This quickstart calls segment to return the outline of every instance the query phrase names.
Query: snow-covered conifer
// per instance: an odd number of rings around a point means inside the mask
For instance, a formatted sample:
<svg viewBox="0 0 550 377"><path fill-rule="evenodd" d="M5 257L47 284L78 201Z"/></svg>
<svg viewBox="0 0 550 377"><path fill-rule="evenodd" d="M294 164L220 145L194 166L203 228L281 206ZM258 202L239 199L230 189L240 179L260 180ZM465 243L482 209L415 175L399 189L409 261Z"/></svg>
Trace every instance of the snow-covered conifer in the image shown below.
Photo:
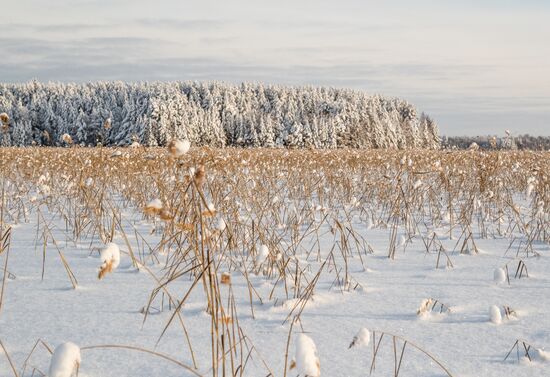
<svg viewBox="0 0 550 377"><path fill-rule="evenodd" d="M63 145L62 134L71 135L79 144L128 145L135 140L147 146L167 145L172 140L188 140L191 145L262 147L332 148L341 147L374 148L439 148L438 126L426 114L418 117L416 109L406 101L378 96L369 96L365 93L346 89L252 85L207 84L194 82L134 83L107 82L83 84L39 83L31 84L8 84L3 86L1 109L5 129L8 120L12 130L3 134L3 145Z"/></svg>

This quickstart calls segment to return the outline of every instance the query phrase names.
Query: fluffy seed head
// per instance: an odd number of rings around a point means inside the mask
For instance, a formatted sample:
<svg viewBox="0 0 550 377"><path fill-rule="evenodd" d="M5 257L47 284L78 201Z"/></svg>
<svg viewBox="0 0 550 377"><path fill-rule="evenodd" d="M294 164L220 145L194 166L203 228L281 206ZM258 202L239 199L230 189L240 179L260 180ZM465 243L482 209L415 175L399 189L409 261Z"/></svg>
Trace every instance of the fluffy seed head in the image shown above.
<svg viewBox="0 0 550 377"><path fill-rule="evenodd" d="M110 242L105 248L101 250L100 255L101 260L102 264L101 263L100 269L98 273L98 279L102 279L106 274L111 272L117 268L120 263L120 250L117 244Z"/></svg>
<svg viewBox="0 0 550 377"><path fill-rule="evenodd" d="M194 175L194 179L196 186L200 188L204 184L206 175L205 174L205 167L202 165L201 164L197 170L196 170Z"/></svg>
<svg viewBox="0 0 550 377"><path fill-rule="evenodd" d="M72 137L68 134L66 133L61 136L61 140L67 144L72 144L73 142Z"/></svg>
<svg viewBox="0 0 550 377"><path fill-rule="evenodd" d="M144 208L144 212L149 215L153 215L158 214L160 213L163 207L162 201L160 199L156 198L148 202Z"/></svg>
<svg viewBox="0 0 550 377"><path fill-rule="evenodd" d="M189 151L190 147L190 142L187 140L173 140L168 143L168 150L171 156L176 157L176 158L181 156L185 154Z"/></svg>
<svg viewBox="0 0 550 377"><path fill-rule="evenodd" d="M173 220L174 216L172 214L168 209L163 208L160 210L159 217L164 221L169 221Z"/></svg>
<svg viewBox="0 0 550 377"><path fill-rule="evenodd" d="M3 112L5 113L0 113L0 123L6 125L8 124L10 119L7 113Z"/></svg>

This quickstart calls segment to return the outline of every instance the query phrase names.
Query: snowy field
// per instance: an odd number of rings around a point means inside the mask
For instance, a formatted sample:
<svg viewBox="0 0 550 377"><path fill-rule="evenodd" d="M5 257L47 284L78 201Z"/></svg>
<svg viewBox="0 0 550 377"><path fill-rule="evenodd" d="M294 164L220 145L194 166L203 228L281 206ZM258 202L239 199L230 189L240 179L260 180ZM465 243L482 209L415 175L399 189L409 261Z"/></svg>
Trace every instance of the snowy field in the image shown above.
<svg viewBox="0 0 550 377"><path fill-rule="evenodd" d="M130 376L369 376L550 376L550 302L550 154L542 152L337 151L206 149L187 149L185 145L174 145L172 149L2 149L2 232L4 238L0 256L0 376L69 376L77 360L79 377Z"/></svg>

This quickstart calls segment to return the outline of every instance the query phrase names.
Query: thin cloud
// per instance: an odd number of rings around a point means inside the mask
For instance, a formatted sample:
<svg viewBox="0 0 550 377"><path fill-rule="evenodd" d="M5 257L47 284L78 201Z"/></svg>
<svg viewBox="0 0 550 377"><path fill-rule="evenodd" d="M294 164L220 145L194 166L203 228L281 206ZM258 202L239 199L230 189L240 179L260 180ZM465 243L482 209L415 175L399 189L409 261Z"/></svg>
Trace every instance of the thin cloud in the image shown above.
<svg viewBox="0 0 550 377"><path fill-rule="evenodd" d="M193 30L209 30L221 28L230 24L229 20L205 19L181 19L159 18L142 18L135 21L134 24L151 28L161 28Z"/></svg>
<svg viewBox="0 0 550 377"><path fill-rule="evenodd" d="M353 1L344 5L328 1L296 2L289 0L273 4L240 0L230 4L205 0L190 7L174 0L170 6L161 7L146 1L114 0L54 0L47 2L32 0L33 14L19 2L12 2L6 10L10 23L0 23L0 75L2 81L18 82L33 79L71 81L120 80L221 80L233 82L250 81L294 85L323 85L358 89L406 99L436 118L445 134L450 124L461 132L469 128L477 132L502 127L512 128L517 122L527 129L546 133L550 122L549 59L544 37L549 25L543 19L550 9L544 0L528 0L526 4L510 0L460 3L423 0L413 7L405 1L379 4L372 1ZM488 115L494 116L494 122L488 122ZM527 120L521 123L519 113Z"/></svg>

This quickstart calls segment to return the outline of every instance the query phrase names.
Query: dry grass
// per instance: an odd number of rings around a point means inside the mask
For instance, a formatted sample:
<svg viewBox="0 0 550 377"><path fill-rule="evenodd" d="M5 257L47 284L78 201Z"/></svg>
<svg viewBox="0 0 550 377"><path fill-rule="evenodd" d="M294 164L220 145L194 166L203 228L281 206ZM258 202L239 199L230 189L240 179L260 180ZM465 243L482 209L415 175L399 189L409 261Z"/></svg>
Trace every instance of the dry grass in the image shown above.
<svg viewBox="0 0 550 377"><path fill-rule="evenodd" d="M361 288L349 270L349 258L359 258L361 265L373 249L357 228L357 219L373 228L386 229L389 235L387 257L394 259L405 252L412 238L420 237L435 266L452 268L452 253L475 254L479 251L474 238L510 237L510 249L515 249L515 278L527 276L526 260L537 256L533 249L533 243L550 241L550 177L550 152L489 152L395 151L243 149L195 149L178 157L173 144L170 150L150 148L127 148L113 156L113 150L106 148L11 148L2 150L1 168L9 185L2 199L3 220L7 223L24 222L33 210L39 218L35 241L45 259L46 244L56 245L51 222L43 216L44 208L65 222L67 238L75 242L97 238L106 244L117 234L123 237L128 254L134 266L149 273L157 284L143 310L145 321L152 310L164 310L164 300L172 312L158 341L172 325L180 325L196 370L194 351L180 311L193 290L201 290L206 299L204 309L210 317L211 361L210 375L244 375L251 355L263 360L240 326L231 279L242 278L246 281L250 315L254 318L254 303L276 303L295 299L285 321L290 323L289 338L308 302L315 294L320 275L330 276L336 289L347 291ZM154 246L122 217L122 209L129 206L140 210L162 240ZM3 225L0 255L3 260L4 281L8 275L9 229ZM249 278L253 274L262 275L274 283L269 295L261 295ZM434 228L445 229L447 236L457 240L454 250L445 250ZM188 290L177 296L170 291L172 284L182 279L189 281ZM77 279L58 247L60 260L73 287L77 286ZM432 300L426 310L449 311L445 304ZM270 253L264 260L258 260L259 245L266 245ZM296 255L306 255L308 260L316 262L316 269L299 261ZM333 240L330 251L323 250L322 239L328 236ZM162 264L163 276L156 276L150 268ZM161 208L147 204L157 198L162 202ZM110 270L106 264L99 273L99 279ZM265 362L266 373L272 373Z"/></svg>

